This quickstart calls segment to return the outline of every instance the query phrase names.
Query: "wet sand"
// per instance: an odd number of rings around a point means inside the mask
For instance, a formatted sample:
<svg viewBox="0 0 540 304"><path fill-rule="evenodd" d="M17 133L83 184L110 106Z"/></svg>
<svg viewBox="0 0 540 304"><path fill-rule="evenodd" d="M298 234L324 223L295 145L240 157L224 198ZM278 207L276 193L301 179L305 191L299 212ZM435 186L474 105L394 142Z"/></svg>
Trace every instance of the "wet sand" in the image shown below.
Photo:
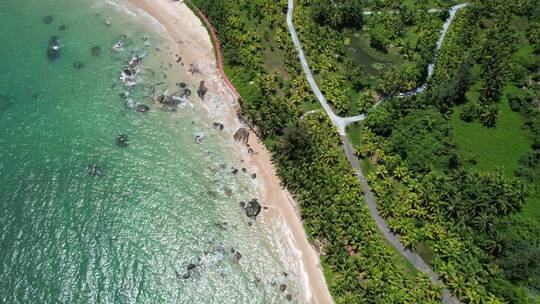
<svg viewBox="0 0 540 304"><path fill-rule="evenodd" d="M172 57L177 54L181 56L187 73L188 67L192 65L199 71L191 75L203 80L210 91L219 94L219 100L206 98L203 104L207 109L210 117L223 123L230 139L239 127L245 127L237 118L237 102L232 94L222 81L216 68L216 62L210 36L200 21L188 7L181 1L159 0L129 0L129 2L140 10L151 16L161 24L174 41L177 50L172 50ZM279 225L284 227L284 234L276 237L288 251L287 257L291 264L297 264L302 273L298 274L300 278L306 303L319 303L324 304L332 302L322 271L319 258L314 249L307 239L301 219L296 208L296 204L282 187L271 162L271 155L252 131L248 144L253 150L253 156L248 155L247 147L238 145L238 148L257 175L257 179L262 185L264 192L263 206L267 207L263 215L263 221L268 221L272 225Z"/></svg>

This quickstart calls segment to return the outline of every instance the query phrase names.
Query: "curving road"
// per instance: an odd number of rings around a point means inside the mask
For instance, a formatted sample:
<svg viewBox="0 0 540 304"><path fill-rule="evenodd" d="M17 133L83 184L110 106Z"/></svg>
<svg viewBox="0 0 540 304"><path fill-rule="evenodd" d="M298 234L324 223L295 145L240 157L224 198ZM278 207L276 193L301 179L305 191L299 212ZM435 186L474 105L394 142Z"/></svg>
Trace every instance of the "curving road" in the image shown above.
<svg viewBox="0 0 540 304"><path fill-rule="evenodd" d="M327 114L331 120L338 129L340 135L345 136L346 134L345 129L348 124L361 121L365 119L365 115L361 114L357 116L349 117L341 117L336 114L326 100L315 81L308 65L293 23L292 21L294 6L294 0L288 0L287 24L294 44L297 50L300 61L310 86Z"/></svg>
<svg viewBox="0 0 540 304"><path fill-rule="evenodd" d="M353 148L345 132L345 128L347 124L364 120L366 116L363 114L351 117L341 117L335 114L333 110L324 97L315 81L308 65L293 23L294 0L288 0L287 24L305 74L313 91L329 117L338 130L343 139L344 149L347 157L351 165L354 169L365 193L365 201L377 226L387 240L418 270L428 275L433 283L439 285L445 286L437 275L418 254L404 247L398 236L391 232L386 222L379 213L374 197L371 191L366 178L362 172ZM466 7L469 3L464 3L452 7L449 12L449 17L445 22L436 46L436 50L440 49L452 20L459 9ZM447 288L443 289L443 303L448 304L459 303L459 301L453 297ZM400 94L396 97L402 97L414 95L423 91L427 86L427 82L414 90ZM434 68L434 62L428 66L428 79L432 77Z"/></svg>
<svg viewBox="0 0 540 304"><path fill-rule="evenodd" d="M467 7L470 3L463 3L454 6L449 9L449 17L445 21L438 40L436 44L435 51L438 51L441 47L451 23L453 20L457 12L461 9ZM415 95L424 91L427 87L427 81L433 76L435 63L435 57L433 61L428 66L428 74L426 80L423 84L416 88L408 92L400 93L396 96L400 98Z"/></svg>
<svg viewBox="0 0 540 304"><path fill-rule="evenodd" d="M343 136L343 140L344 148L348 159L352 167L355 169L357 177L361 183L365 194L365 200L368 206L370 213L378 228L382 233L386 240L395 248L417 269L427 275L434 284L444 286L444 284L437 275L418 254L404 247L398 236L391 232L386 222L379 212L373 195L369 187L367 180L362 171L357 157L354 152L354 150L347 136ZM459 303L459 301L453 297L447 288L443 288L443 303L448 304L452 304Z"/></svg>

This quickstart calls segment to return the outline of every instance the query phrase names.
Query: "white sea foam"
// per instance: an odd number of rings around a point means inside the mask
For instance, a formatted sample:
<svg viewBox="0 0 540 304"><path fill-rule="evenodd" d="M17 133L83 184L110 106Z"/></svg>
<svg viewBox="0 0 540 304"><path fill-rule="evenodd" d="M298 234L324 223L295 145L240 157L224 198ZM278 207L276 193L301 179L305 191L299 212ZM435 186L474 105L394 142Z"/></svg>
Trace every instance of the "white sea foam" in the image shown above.
<svg viewBox="0 0 540 304"><path fill-rule="evenodd" d="M137 14L131 10L129 9L128 4L122 1L124 3L120 3L120 1L116 1L106 0L106 4L107 3L119 10L133 17L137 17Z"/></svg>
<svg viewBox="0 0 540 304"><path fill-rule="evenodd" d="M161 34L166 34L167 30L165 26L162 24L155 18L145 11L141 9L137 9L140 14L149 21L149 22L154 28L156 30ZM166 38L171 39L173 39L168 35L167 34Z"/></svg>

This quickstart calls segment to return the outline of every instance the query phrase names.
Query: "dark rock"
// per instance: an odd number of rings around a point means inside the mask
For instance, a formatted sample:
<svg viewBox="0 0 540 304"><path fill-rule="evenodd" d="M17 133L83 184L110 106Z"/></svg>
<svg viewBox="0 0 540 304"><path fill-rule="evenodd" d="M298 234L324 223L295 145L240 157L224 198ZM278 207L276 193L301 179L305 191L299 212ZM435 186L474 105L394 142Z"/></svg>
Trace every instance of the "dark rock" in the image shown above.
<svg viewBox="0 0 540 304"><path fill-rule="evenodd" d="M235 251L233 254L233 255L235 262L240 262L238 261L242 258L242 254L239 251Z"/></svg>
<svg viewBox="0 0 540 304"><path fill-rule="evenodd" d="M104 174L103 170L97 165L96 164L92 164L87 166L87 171L89 175L96 177L102 177Z"/></svg>
<svg viewBox="0 0 540 304"><path fill-rule="evenodd" d="M51 15L48 15L44 17L43 16L42 20L44 23L48 25L52 23L54 19L55 18Z"/></svg>
<svg viewBox="0 0 540 304"><path fill-rule="evenodd" d="M129 143L128 142L128 136L124 134L121 134L116 137L116 142L118 146L123 147L127 147Z"/></svg>
<svg viewBox="0 0 540 304"><path fill-rule="evenodd" d="M252 179L256 179L256 173L253 173L251 176Z"/></svg>
<svg viewBox="0 0 540 304"><path fill-rule="evenodd" d="M159 95L156 100L158 103L163 103L165 99L165 97L162 93L162 95Z"/></svg>
<svg viewBox="0 0 540 304"><path fill-rule="evenodd" d="M239 128L233 136L236 141L239 141L245 144L247 144L249 137L249 131L244 128Z"/></svg>
<svg viewBox="0 0 540 304"><path fill-rule="evenodd" d="M91 54L96 57L100 55L102 51L100 46L95 46L91 48Z"/></svg>
<svg viewBox="0 0 540 304"><path fill-rule="evenodd" d="M128 75L133 75L137 74L140 69L140 65L141 65L143 59L141 56L137 55L133 55L131 59L128 61L128 65L127 69L129 69L130 74ZM126 70L125 68L124 71Z"/></svg>
<svg viewBox="0 0 540 304"><path fill-rule="evenodd" d="M133 74L131 70L129 69L124 69L123 72L125 75L130 76Z"/></svg>
<svg viewBox="0 0 540 304"><path fill-rule="evenodd" d="M110 48L111 52L115 53L123 51L124 47L124 42L120 40L119 40Z"/></svg>
<svg viewBox="0 0 540 304"><path fill-rule="evenodd" d="M191 95L191 90L187 88L185 88L182 94L183 96L188 97Z"/></svg>
<svg viewBox="0 0 540 304"><path fill-rule="evenodd" d="M199 87L197 91L198 96L202 99L200 100L204 100L204 97L208 89L205 86L205 82L203 79L200 83Z"/></svg>
<svg viewBox="0 0 540 304"><path fill-rule="evenodd" d="M286 277L288 276L288 273L286 272L282 272L283 276Z"/></svg>
<svg viewBox="0 0 540 304"><path fill-rule="evenodd" d="M59 30L62 31L66 30L67 28L68 27L64 24L63 24L59 26Z"/></svg>
<svg viewBox="0 0 540 304"><path fill-rule="evenodd" d="M52 61L57 60L60 55L60 42L57 36L53 36L50 40L47 52L47 58Z"/></svg>
<svg viewBox="0 0 540 304"><path fill-rule="evenodd" d="M124 99L129 97L129 92L127 91L123 91L125 92L122 92L118 95L122 98L124 98Z"/></svg>
<svg viewBox="0 0 540 304"><path fill-rule="evenodd" d="M182 82L178 83L176 83L177 86L181 88L186 88L187 84L186 86L186 83Z"/></svg>
<svg viewBox="0 0 540 304"><path fill-rule="evenodd" d="M241 169L243 173L246 173L247 171L247 169L245 168L243 168Z"/></svg>
<svg viewBox="0 0 540 304"><path fill-rule="evenodd" d="M139 105L137 105L136 110L137 108L137 112L141 113L145 113L149 111L150 110L149 106L141 104Z"/></svg>
<svg viewBox="0 0 540 304"><path fill-rule="evenodd" d="M287 286L286 284L281 284L279 287L280 291L282 291L282 292L286 290Z"/></svg>
<svg viewBox="0 0 540 304"><path fill-rule="evenodd" d="M197 265L192 263L190 263L189 265L188 263L187 270L190 271L196 268Z"/></svg>
<svg viewBox="0 0 540 304"><path fill-rule="evenodd" d="M290 301L292 300L292 295L291 294L287 294L286 297L287 300Z"/></svg>
<svg viewBox="0 0 540 304"><path fill-rule="evenodd" d="M238 169L233 167L231 172L233 173L231 174L237 174L239 170Z"/></svg>
<svg viewBox="0 0 540 304"><path fill-rule="evenodd" d="M179 57L176 59L176 63L180 63L182 59L183 58Z"/></svg>
<svg viewBox="0 0 540 304"><path fill-rule="evenodd" d="M217 122L213 122L213 126L220 131L222 131L224 129L224 125L221 123Z"/></svg>
<svg viewBox="0 0 540 304"><path fill-rule="evenodd" d="M158 96L156 100L159 103L166 106L171 110L173 110L179 105L184 102L184 98L183 100L182 97L175 96L171 96L165 95L161 94L163 95Z"/></svg>
<svg viewBox="0 0 540 304"><path fill-rule="evenodd" d="M248 155L253 155L254 151L252 148L248 148Z"/></svg>
<svg viewBox="0 0 540 304"><path fill-rule="evenodd" d="M78 70L80 70L84 68L84 64L82 62L78 61L77 61L73 63L73 67Z"/></svg>
<svg viewBox="0 0 540 304"><path fill-rule="evenodd" d="M195 142L198 144L202 144L204 137L201 135L196 135L195 138Z"/></svg>
<svg viewBox="0 0 540 304"><path fill-rule="evenodd" d="M262 208L260 204L257 199L253 199L247 203L243 202L240 203L240 205L244 210L247 216L251 218L254 218L259 215Z"/></svg>

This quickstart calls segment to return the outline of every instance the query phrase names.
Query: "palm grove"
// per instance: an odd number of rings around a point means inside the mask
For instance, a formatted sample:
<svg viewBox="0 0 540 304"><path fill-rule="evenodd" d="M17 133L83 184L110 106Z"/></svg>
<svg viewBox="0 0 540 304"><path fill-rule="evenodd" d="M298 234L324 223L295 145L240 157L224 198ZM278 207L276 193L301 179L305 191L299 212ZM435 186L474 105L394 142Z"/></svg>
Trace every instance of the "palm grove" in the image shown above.
<svg viewBox="0 0 540 304"><path fill-rule="evenodd" d="M540 116L538 108L540 72L540 4L535 0L505 1L472 1L469 7L458 14L436 59L435 73L424 93L408 98L389 98L397 93L411 90L423 83L449 3L441 1L406 1L378 0L368 1L297 0L294 21L310 65L325 96L338 113L351 114L368 111L368 119L356 128L362 140L355 145L359 154L373 166L369 179L380 210L392 230L400 236L405 245L418 251L436 271L455 296L466 303L530 303L540 287L538 220L528 221L518 216L526 202L538 195L540 164ZM433 303L441 301L441 288L431 284L427 277L408 268L400 257L387 246L377 230L363 201L361 187L343 153L340 137L321 111L303 116L307 111L319 108L303 74L285 24L286 0L197 0L193 3L201 8L217 28L223 49L227 73L241 94L241 115L253 126L271 152L279 175L300 204L305 226L311 241L318 248L332 295L337 303ZM451 116L455 115L468 124L479 124L496 130L502 106L509 106L520 118L531 145L516 165L516 171L474 169L475 160L466 156L455 138ZM382 63L360 62L352 47L356 42ZM372 109L373 104L384 97L384 102Z"/></svg>

